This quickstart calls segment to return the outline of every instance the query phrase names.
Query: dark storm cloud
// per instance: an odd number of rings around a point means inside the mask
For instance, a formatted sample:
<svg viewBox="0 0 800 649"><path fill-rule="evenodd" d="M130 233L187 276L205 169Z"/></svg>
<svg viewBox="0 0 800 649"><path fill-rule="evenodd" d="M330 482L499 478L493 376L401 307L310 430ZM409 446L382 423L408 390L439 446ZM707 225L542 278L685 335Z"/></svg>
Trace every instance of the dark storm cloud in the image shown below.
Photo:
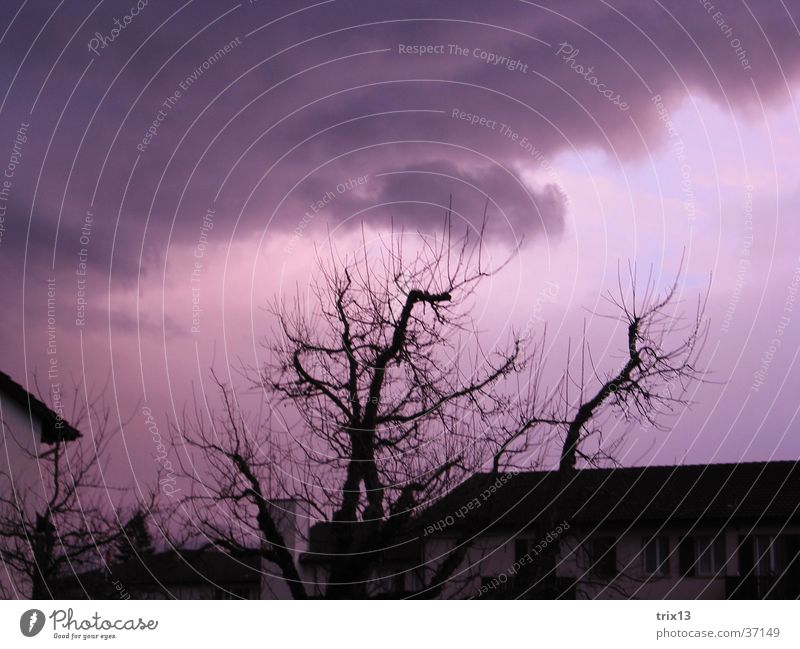
<svg viewBox="0 0 800 649"><path fill-rule="evenodd" d="M800 64L797 3L690 0L652 1L394 0L332 1L152 0L113 37L116 19L124 20L138 0L24 2L4 1L0 48L0 184L21 123L31 126L5 195L0 254L5 309L0 310L2 369L21 379L47 361L47 280L56 279L59 358L64 371L103 376L110 362L121 379L122 397L134 404L145 381L155 409L180 401L214 340L234 356L266 331L261 306L304 272L320 238L366 223L427 230L438 228L451 194L456 218L479 225L488 195L488 233L494 242L546 241L568 232L552 255L561 308L569 315L577 295L600 289L602 259L628 247L607 245L630 237L631 221L614 208L647 202L651 188L637 182L650 166L652 148L670 145L654 96L673 114L699 96L734 114L742 133L714 133L705 150L727 152L741 134L746 146L765 131L748 120L790 100ZM754 290L737 305L742 338L729 338L719 357L751 354L744 376L731 381L736 435L748 443L769 403L740 419L738 413L769 339L752 343L749 317L770 337L796 266L796 252L776 280L748 275ZM740 204L732 200L716 223L698 219L695 230L704 279L720 247L741 248ZM216 210L202 273L202 335L190 335L193 292L188 278L207 208ZM641 249L659 259L685 242L650 237L644 217ZM501 286L523 320L538 307L511 281ZM779 209L767 203L759 186L755 208L762 242L772 238L766 222ZM769 179L775 161L766 153L748 158L748 173ZM81 256L87 257L86 309L78 310ZM618 157L634 175L631 188L612 175ZM711 426L703 441L712 455L724 428ZM505 328L507 312L501 308L488 319L492 331ZM699 121L684 138L703 136L702 120L716 113L703 106ZM694 165L697 183L716 183L720 176ZM599 213L579 213L597 200L619 191ZM690 443L691 425L674 438L681 455ZM578 188L578 178L586 178L585 196L564 196L562 187ZM795 238L792 227L774 238L788 247ZM730 295L721 290L715 313L724 313ZM756 294L764 286L770 307L763 310ZM658 181L670 182L669 169L653 169ZM87 46L100 37L109 41L94 54ZM90 211L94 219L87 242L83 226ZM665 187L667 210L678 189ZM262 235L267 245L255 252L252 242ZM74 324L78 313L85 313L85 328ZM723 264L713 277L732 276ZM770 379L779 377L777 357ZM795 201L780 213L794 214ZM413 47L431 47L422 57ZM762 260L772 269L774 254Z"/></svg>
<svg viewBox="0 0 800 649"><path fill-rule="evenodd" d="M556 186L550 185L539 191L531 191L512 170L495 166L473 167L461 172L454 164L443 161L401 168L374 179L377 196L369 201L390 205L389 209L383 211L404 223L422 230L439 227L444 207L448 205L447 196L457 197L453 208L455 220L463 220L474 225L481 223L483 206L489 200L487 233L501 235L516 232L521 236L532 231L547 231L563 221L564 201ZM361 201L365 209L368 200ZM549 231L551 236L558 232Z"/></svg>
<svg viewBox="0 0 800 649"><path fill-rule="evenodd" d="M91 6L68 3L59 9L17 72L29 44L57 4L43 3L22 9L2 46L2 79L8 83L17 75L5 106L0 142L9 144L20 120L30 119L32 136L13 189L19 209L2 249L3 263L17 269L33 191L37 189L30 254L43 260L51 254L60 215L57 261L70 265L76 249L75 234L90 207L99 216L92 243L95 268L104 273L112 263L122 281L136 273L141 257L160 264L171 244L192 244L204 211L217 199L219 242L265 230L292 232L311 204L332 191L335 195L317 224L350 223L360 210L377 220L399 219L417 227L442 213L419 203L444 203L452 192L472 222L481 217L484 192L497 202L491 232L503 238L531 237L561 231L566 205L553 173L555 157L562 151L601 148L613 156L636 157L667 136L651 98L660 94L674 111L687 93L709 96L722 107L747 112L760 102L786 100L786 81L798 74L798 38L782 4L718 2L618 3L559 2L541 6L525 2L332 2L279 19L305 6L301 3L190 3L150 3L104 48L89 52L91 39L107 35L136 2L124 0L104 4L80 27ZM367 174L371 180L358 192L337 193L338 183ZM433 46L429 54L399 53L400 46ZM525 169L544 179L537 186L525 180ZM367 209L389 201L396 205Z"/></svg>

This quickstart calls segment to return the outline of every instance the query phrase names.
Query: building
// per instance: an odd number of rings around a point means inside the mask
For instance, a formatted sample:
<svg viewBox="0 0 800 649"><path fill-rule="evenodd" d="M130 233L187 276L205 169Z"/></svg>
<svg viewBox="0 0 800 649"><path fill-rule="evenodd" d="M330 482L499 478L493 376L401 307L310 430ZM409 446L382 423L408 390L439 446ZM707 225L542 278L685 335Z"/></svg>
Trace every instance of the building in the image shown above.
<svg viewBox="0 0 800 649"><path fill-rule="evenodd" d="M557 521L550 511L556 494L557 476L553 471L474 475L424 512L418 519L413 533L387 552L375 572L374 596L425 596L421 590L444 560L458 552L464 556L439 595L445 598L496 598L521 597L678 599L769 598L798 598L800 592L800 466L797 461L578 470L560 496ZM309 581L325 581L324 556L330 549L324 522L311 529L311 545L302 562ZM535 569L555 547L555 574L545 578Z"/></svg>
<svg viewBox="0 0 800 649"><path fill-rule="evenodd" d="M53 401L52 409L4 373L0 371L0 493L3 499L0 521L4 532L33 545L48 542L52 529L50 522L28 507L31 503L47 503L46 492L48 485L43 477L41 459L47 457L53 458L56 450L60 448L59 442L70 442L80 437L79 431L64 419L61 401L60 384L51 387L50 397ZM17 589L11 581L11 574L7 564L4 570L0 571L0 592L16 593ZM24 519L29 516L27 529Z"/></svg>
<svg viewBox="0 0 800 649"><path fill-rule="evenodd" d="M214 550L171 550L135 558L104 568L62 579L59 590L66 599L181 599L194 600L217 599L259 599L261 584L260 558L257 553L233 555Z"/></svg>
<svg viewBox="0 0 800 649"><path fill-rule="evenodd" d="M71 441L80 436L79 432L64 419L62 415L53 410L4 373L0 371L0 421L4 440L8 441L8 436L12 434L17 443L31 450L36 443L53 444L59 441Z"/></svg>
<svg viewBox="0 0 800 649"><path fill-rule="evenodd" d="M495 597L535 595L529 579L531 569L554 543L559 547L552 595L565 598L719 599L728 598L797 598L800 592L800 465L796 462L750 463L578 470L562 494L560 516L542 527L555 494L556 474L551 472L527 472L496 477L482 473L468 480L427 512L422 526L423 562L427 570L466 538L470 544L458 576L445 588L444 597Z"/></svg>

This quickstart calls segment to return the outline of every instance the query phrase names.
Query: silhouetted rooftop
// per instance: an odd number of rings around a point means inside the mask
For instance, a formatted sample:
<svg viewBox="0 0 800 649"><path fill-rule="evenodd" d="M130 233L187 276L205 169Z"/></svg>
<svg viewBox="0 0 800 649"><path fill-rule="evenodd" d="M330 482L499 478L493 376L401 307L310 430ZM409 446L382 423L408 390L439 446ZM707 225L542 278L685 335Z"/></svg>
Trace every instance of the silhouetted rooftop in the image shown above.
<svg viewBox="0 0 800 649"><path fill-rule="evenodd" d="M773 461L723 464L639 467L577 470L564 491L562 515L573 523L591 525L659 524L673 522L688 526L697 522L723 524L728 521L744 524L758 521L782 523L800 519L800 463L792 461ZM499 528L519 531L538 521L552 503L556 491L558 476L553 470L528 472L474 475L418 515L412 528L401 538L395 539L393 548L384 548L391 558L417 552L415 541L431 536L461 534L467 526L472 534ZM333 552L333 523L324 522L311 527L309 553L304 556L305 561L324 561L325 555Z"/></svg>
<svg viewBox="0 0 800 649"><path fill-rule="evenodd" d="M80 597L85 590L93 598L104 598L114 589L109 585L112 581L122 584L126 591L153 591L162 590L168 593L176 587L201 587L218 586L222 587L259 586L261 574L260 555L256 551L234 556L216 550L206 549L202 550L165 551L132 558L121 563L112 563L109 569L99 569L65 577L59 582L60 589L68 589L72 597Z"/></svg>
<svg viewBox="0 0 800 649"><path fill-rule="evenodd" d="M44 443L53 444L57 441L70 441L80 437L80 432L67 422L40 400L17 383L6 374L0 371L0 391L15 401L25 410L30 409L31 414L40 420L42 424L42 435L40 440ZM59 418L62 426L58 426Z"/></svg>
<svg viewBox="0 0 800 649"><path fill-rule="evenodd" d="M577 469L563 492L563 514L578 523L629 523L634 521L660 523L667 521L718 521L790 520L800 517L800 463L792 461L593 469ZM454 518L451 527L457 527L465 521L518 528L537 519L551 503L556 492L557 476L555 472L523 472L515 474L502 474L500 482L497 475L478 474L467 480L426 511L418 522L424 527L450 515ZM460 517L456 515L468 502L473 502L473 510ZM486 493L492 486L496 487L493 493Z"/></svg>

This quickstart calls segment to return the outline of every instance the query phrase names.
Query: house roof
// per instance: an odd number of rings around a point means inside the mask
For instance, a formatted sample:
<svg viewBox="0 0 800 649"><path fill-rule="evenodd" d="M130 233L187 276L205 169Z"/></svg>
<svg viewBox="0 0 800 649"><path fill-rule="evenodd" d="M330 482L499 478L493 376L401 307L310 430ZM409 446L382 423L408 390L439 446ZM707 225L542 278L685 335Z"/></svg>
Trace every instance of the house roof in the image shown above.
<svg viewBox="0 0 800 649"><path fill-rule="evenodd" d="M126 589L141 590L169 590L176 587L209 586L233 587L240 585L259 585L261 575L260 557L256 551L233 556L216 550L173 550L135 558L110 566L110 570L100 569L70 576L61 582L75 592L85 588L91 593L110 578L123 584Z"/></svg>
<svg viewBox="0 0 800 649"><path fill-rule="evenodd" d="M132 559L120 565L113 567L113 575L124 583L134 585L158 584L169 585L198 585L221 584L226 585L258 583L261 575L260 558L256 552L233 556L216 550L185 550L156 553L141 559Z"/></svg>
<svg viewBox="0 0 800 649"><path fill-rule="evenodd" d="M634 522L653 526L669 522L689 527L695 523L724 524L729 521L745 524L759 521L777 523L800 520L800 462L788 461L750 463L639 467L577 470L563 493L564 516L574 523L588 525L626 525ZM418 515L414 523L387 553L393 557L415 552L415 541L434 536L461 534L466 528L475 533L499 529L519 531L541 519L552 502L559 477L554 471L493 474L483 473L474 475ZM304 556L305 561L323 561L332 551L332 523L324 522L311 527L309 553Z"/></svg>
<svg viewBox="0 0 800 649"><path fill-rule="evenodd" d="M16 402L25 410L29 410L31 414L39 419L42 425L42 436L40 440L44 443L53 444L58 441L70 441L80 437L80 432L40 400L16 382L7 374L0 372L0 392Z"/></svg>
<svg viewBox="0 0 800 649"><path fill-rule="evenodd" d="M771 521L800 520L800 461L670 466L653 466L607 469L584 469L576 471L562 494L565 516L574 522L589 524L612 524L680 522ZM478 474L473 476L427 510L418 520L422 529L437 523L441 532L461 527L468 522L475 525L521 529L539 518L551 503L557 486L557 474L553 472L524 472L515 474ZM468 511L463 508L471 501L474 508Z"/></svg>

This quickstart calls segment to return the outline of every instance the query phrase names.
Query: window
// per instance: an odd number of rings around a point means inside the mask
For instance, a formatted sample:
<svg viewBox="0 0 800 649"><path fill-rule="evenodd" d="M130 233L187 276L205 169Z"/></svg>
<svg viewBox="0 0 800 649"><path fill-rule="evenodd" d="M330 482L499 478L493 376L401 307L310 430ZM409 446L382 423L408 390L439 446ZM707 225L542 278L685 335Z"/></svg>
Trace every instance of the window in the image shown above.
<svg viewBox="0 0 800 649"><path fill-rule="evenodd" d="M696 561L696 574L700 576L712 576L722 571L727 561L724 536L721 534L715 537L709 536L699 536L694 538L694 546Z"/></svg>
<svg viewBox="0 0 800 649"><path fill-rule="evenodd" d="M777 567L777 557L775 537L766 535L756 535L754 538L754 573L759 576L767 576L774 575L778 572Z"/></svg>
<svg viewBox="0 0 800 649"><path fill-rule="evenodd" d="M669 574L669 540L667 536L657 536L653 537L644 537L643 542L644 568L645 574L650 575L662 576Z"/></svg>
<svg viewBox="0 0 800 649"><path fill-rule="evenodd" d="M617 575L616 546L614 537L599 537L594 539L590 539L586 546L586 550L589 572L594 575L600 577L612 577Z"/></svg>

